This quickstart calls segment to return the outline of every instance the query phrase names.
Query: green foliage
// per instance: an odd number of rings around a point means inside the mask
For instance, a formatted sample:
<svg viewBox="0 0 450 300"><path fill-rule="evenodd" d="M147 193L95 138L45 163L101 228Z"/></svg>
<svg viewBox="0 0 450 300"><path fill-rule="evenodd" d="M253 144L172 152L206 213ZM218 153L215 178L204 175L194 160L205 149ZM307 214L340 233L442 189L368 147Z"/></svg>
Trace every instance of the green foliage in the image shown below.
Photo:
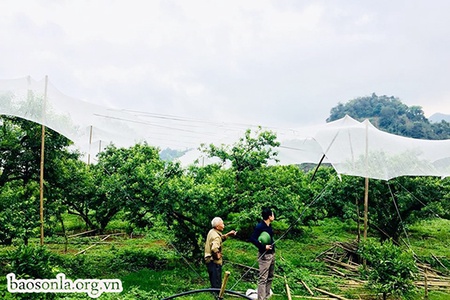
<svg viewBox="0 0 450 300"><path fill-rule="evenodd" d="M369 287L378 293L382 293L385 300L388 295L399 296L411 296L415 290L414 281L417 277L418 271L413 254L410 250L406 251L397 246L389 240L381 244L371 241L364 242L359 250L361 257L367 261L368 269L362 271L367 277Z"/></svg>
<svg viewBox="0 0 450 300"><path fill-rule="evenodd" d="M34 279L42 279L54 277L58 271L53 253L42 246L29 246L21 245L16 249L8 252L8 258L9 264L7 268L7 272L11 272L15 274L17 278L21 278L25 279L29 278Z"/></svg>
<svg viewBox="0 0 450 300"><path fill-rule="evenodd" d="M1 116L0 145L0 219L3 227L0 237L3 243L10 244L14 238L21 238L25 244L39 229L39 191L42 127L35 123L14 117ZM77 154L68 152L67 148L70 144L68 139L48 128L45 137L45 149L44 188L55 186L59 174L58 162L65 159L78 158ZM57 199L48 194L45 200L46 210L45 221L51 229L52 222L50 216L55 213Z"/></svg>
<svg viewBox="0 0 450 300"><path fill-rule="evenodd" d="M147 236L138 239L118 238L112 244L100 244L83 255L59 254L63 245L45 245L52 250L52 257L49 261L53 273L45 278L53 278L56 272L63 272L71 279L106 278L118 278L122 280L124 290L121 294L111 293L103 293L100 299L159 299L192 290L208 287L208 278L205 266L183 258L168 244L163 243L169 236L165 237L166 231L155 230L155 237L151 230ZM313 225L300 236L280 240L277 245L276 277L274 281L274 291L277 295L273 299L286 299L284 281L285 275L293 296L309 295L301 280L311 288L318 287L351 299L363 294L376 298L375 293L370 293L362 287L357 289L342 287L343 283L338 277L330 275L328 267L317 255L329 249L332 241L347 241L353 238L354 224L348 221L342 223L338 218L322 220ZM252 271L243 276L249 269L240 267L238 264L256 267L256 248L250 243L234 239L226 240L224 252L225 262L224 271L231 271L231 277L227 285L237 292L256 287L257 271ZM410 238L414 252L421 255L421 262L427 261L434 250L442 256L448 256L448 251L445 247L447 243L449 222L444 219L417 223ZM91 299L84 293L56 294L54 299ZM4 275L10 271L9 251L2 251L0 255ZM429 295L430 300L448 299L448 294L430 288ZM0 299L15 299L6 290L4 277L0 283ZM153 259L161 264L154 269L146 268L146 263ZM424 239L431 239L435 242L431 244L416 244ZM187 297L193 299L208 299L203 294ZM390 258L397 256L387 252L386 256Z"/></svg>
<svg viewBox="0 0 450 300"><path fill-rule="evenodd" d="M206 147L206 145L202 145L202 150L207 153L211 157L219 157L224 163L231 160L232 168L238 173L248 170L255 170L266 164L268 160L274 158L276 154L272 147L276 147L280 145L276 140L276 135L270 131L262 131L261 126L259 129L255 132L255 136L252 136L251 130L247 130L242 138L231 147L226 145L217 146L212 144Z"/></svg>
<svg viewBox="0 0 450 300"><path fill-rule="evenodd" d="M357 203L362 204L363 202L364 190L364 178L345 176L341 176L341 180L337 180L336 174L333 168L329 167L321 167L317 172L313 182L312 181L311 186L320 196L314 206L314 213L308 216L308 220L318 220L331 217L338 217L344 219L348 219L357 220L357 211L356 207Z"/></svg>
<svg viewBox="0 0 450 300"><path fill-rule="evenodd" d="M374 233L378 233L383 240L391 238L398 241L408 225L422 219L432 218L438 215L446 216L450 210L448 198L448 181L433 177L399 177L388 182L380 180L369 180L369 218L370 228ZM340 180L334 180L332 168L321 167L317 173L316 177L320 184L327 186L319 200L314 205L315 209L314 214L307 220L335 217L352 220L356 222L363 219L364 203L364 178L343 175ZM322 178L327 178L328 184Z"/></svg>
<svg viewBox="0 0 450 300"><path fill-rule="evenodd" d="M95 193L88 202L90 211L100 231L104 231L108 224L121 210L125 212L124 216L133 225L140 228L151 227L153 222L154 215L158 213L164 213L160 204L164 202L162 190L170 178L181 172L178 165L161 161L157 149L144 143L136 145L128 149L115 147L111 145L99 155L98 163L91 168Z"/></svg>
<svg viewBox="0 0 450 300"><path fill-rule="evenodd" d="M91 213L95 206L95 200L98 192L93 171L83 162L78 159L66 158L62 158L55 161L55 167L59 170L59 174L55 179L55 183L52 189L46 192L47 197L55 199L55 215L58 216L66 212L78 217L84 221L85 225L85 229L96 229L98 228Z"/></svg>
<svg viewBox="0 0 450 300"><path fill-rule="evenodd" d="M20 179L15 181L7 182L0 191L0 239L3 244L11 244L14 238L21 238L25 243L38 232L39 228L39 184L33 181L24 184Z"/></svg>

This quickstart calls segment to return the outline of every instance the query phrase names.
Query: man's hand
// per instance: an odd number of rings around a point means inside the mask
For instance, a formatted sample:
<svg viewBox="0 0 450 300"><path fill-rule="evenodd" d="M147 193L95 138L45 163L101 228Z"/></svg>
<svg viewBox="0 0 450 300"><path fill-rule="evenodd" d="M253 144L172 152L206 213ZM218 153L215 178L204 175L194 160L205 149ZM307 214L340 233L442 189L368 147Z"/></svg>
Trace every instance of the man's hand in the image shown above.
<svg viewBox="0 0 450 300"><path fill-rule="evenodd" d="M233 230L232 230L226 234L227 237L231 235L236 236L237 235L237 231Z"/></svg>
<svg viewBox="0 0 450 300"><path fill-rule="evenodd" d="M220 252L213 252L213 255L212 253L214 260L218 260L222 258L222 253Z"/></svg>

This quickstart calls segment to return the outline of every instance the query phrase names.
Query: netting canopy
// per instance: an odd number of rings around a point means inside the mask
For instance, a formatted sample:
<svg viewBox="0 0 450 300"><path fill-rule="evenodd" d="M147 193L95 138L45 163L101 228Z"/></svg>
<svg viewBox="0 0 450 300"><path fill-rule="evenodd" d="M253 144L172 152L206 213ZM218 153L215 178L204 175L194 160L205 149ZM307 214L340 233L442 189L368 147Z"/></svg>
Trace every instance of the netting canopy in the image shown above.
<svg viewBox="0 0 450 300"><path fill-rule="evenodd" d="M108 145L112 143L118 147L128 147L144 141L153 146L162 148L170 148L183 150L196 148L203 142L231 142L244 129L233 126L224 127L219 123L214 123L170 116L101 106L68 96L62 93L47 80L37 81L29 77L9 80L0 80L0 114L20 117L46 126L70 139L82 154L85 160L89 156L93 158Z"/></svg>
<svg viewBox="0 0 450 300"><path fill-rule="evenodd" d="M387 180L401 176L433 176L446 177L450 175L450 140L425 140L408 138L384 132L376 128L367 120L359 122L347 116L341 119L316 128L309 138L294 138L282 142L279 150L280 162L284 164L288 164L319 161L321 155L325 157L324 162L330 163L339 174L343 174L370 178Z"/></svg>
<svg viewBox="0 0 450 300"><path fill-rule="evenodd" d="M103 148L111 141L115 141L116 146L128 145L141 139L139 128L133 128L121 120L133 119L127 113L88 103L65 95L58 91L54 86L43 81L36 81L28 77L14 80L0 80L0 114L20 117L46 126L65 136L74 142L75 146L84 153L88 153L94 149L103 147L99 144L104 143Z"/></svg>
<svg viewBox="0 0 450 300"><path fill-rule="evenodd" d="M209 122L120 109L114 109L86 102L63 94L46 80L36 81L27 77L13 80L0 80L0 114L20 117L44 125L69 138L85 157L89 156L93 157L111 143L119 147L128 147L144 141L153 146L163 147L162 140L167 148L172 140L174 149L194 149L179 160L184 164L189 164L199 158L203 163L207 158L196 150L201 143L228 144L236 142L246 129L252 129L247 126ZM380 131L367 120L359 122L347 116L339 120L319 126L291 129L270 129L276 133L281 144L278 150L279 164L319 163L322 159L333 166L338 174L342 174L387 180L400 176L433 176L446 177L450 175L450 140L424 140L407 138ZM207 162L214 163L214 159Z"/></svg>

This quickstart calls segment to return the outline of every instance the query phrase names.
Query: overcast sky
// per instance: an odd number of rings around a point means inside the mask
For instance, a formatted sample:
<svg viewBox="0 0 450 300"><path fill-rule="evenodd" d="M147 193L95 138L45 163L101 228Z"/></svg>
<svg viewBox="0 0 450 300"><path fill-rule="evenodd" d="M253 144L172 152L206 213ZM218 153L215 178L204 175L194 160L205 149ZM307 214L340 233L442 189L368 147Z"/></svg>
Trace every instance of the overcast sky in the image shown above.
<svg viewBox="0 0 450 300"><path fill-rule="evenodd" d="M421 106L427 117L436 112L450 114L450 1L362 1L358 0L309 1L289 0L271 1L259 0L253 1L141 0L1 0L0 5L0 79L11 79L28 76L41 81L47 74L51 83L66 95L101 105L167 115L188 117L219 122L236 122L267 126L292 127L324 123L332 107L358 97L376 94L398 97L404 104Z"/></svg>

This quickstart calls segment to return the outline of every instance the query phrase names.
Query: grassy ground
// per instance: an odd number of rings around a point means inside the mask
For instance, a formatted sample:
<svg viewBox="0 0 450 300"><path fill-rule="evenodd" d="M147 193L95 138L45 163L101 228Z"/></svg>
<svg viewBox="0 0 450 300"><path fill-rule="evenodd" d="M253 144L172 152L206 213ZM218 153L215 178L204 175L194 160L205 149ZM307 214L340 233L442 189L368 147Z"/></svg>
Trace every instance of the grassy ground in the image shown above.
<svg viewBox="0 0 450 300"><path fill-rule="evenodd" d="M124 291L120 295L104 294L98 299L158 299L188 291L207 288L209 286L206 269L201 263L190 261L180 255L176 248L164 238L167 233L162 230L146 232L145 235L131 237L125 234L117 234L127 227L123 222L117 221L108 228L113 234L106 239L102 237L85 237L79 236L70 238L66 249L63 238L46 238L46 247L67 260L72 260L77 256L82 256L87 267L86 274L98 274L102 278L116 278L122 281ZM273 286L274 295L273 300L287 299L286 292L286 281L294 299L308 299L309 293L306 286L310 288L316 297L327 297L325 293L316 289L351 299L378 299L375 295L361 284L357 275L346 272L346 276L340 276L330 270L323 260L319 259L319 255L331 247L334 242L348 242L356 239L356 224L346 223L333 219L319 222L315 226L302 228L302 233L295 236L286 236L277 242L277 259L276 276ZM445 266L449 266L450 250L448 243L450 236L450 221L440 219L418 223L407 229L408 235L403 238L422 261L427 261L445 272ZM230 272L227 289L244 292L248 289L256 289L257 275L256 248L252 245L240 239L228 239L224 246L225 263L222 272ZM450 299L450 289L430 287L429 300ZM70 217L65 225L72 231L80 230L82 226L77 218ZM211 295L203 293L181 297L176 299L190 299L195 300L212 299ZM66 299L90 299L85 294L67 295ZM159 266L151 263L154 257L162 258L167 263ZM423 287L419 292L420 300L424 294ZM121 259L118 264L114 266L114 259ZM5 287L6 281L4 276L1 285ZM1 252L13 248L1 248ZM225 299L235 298L227 295ZM145 265L153 265L146 269ZM32 242L38 244L38 240Z"/></svg>

